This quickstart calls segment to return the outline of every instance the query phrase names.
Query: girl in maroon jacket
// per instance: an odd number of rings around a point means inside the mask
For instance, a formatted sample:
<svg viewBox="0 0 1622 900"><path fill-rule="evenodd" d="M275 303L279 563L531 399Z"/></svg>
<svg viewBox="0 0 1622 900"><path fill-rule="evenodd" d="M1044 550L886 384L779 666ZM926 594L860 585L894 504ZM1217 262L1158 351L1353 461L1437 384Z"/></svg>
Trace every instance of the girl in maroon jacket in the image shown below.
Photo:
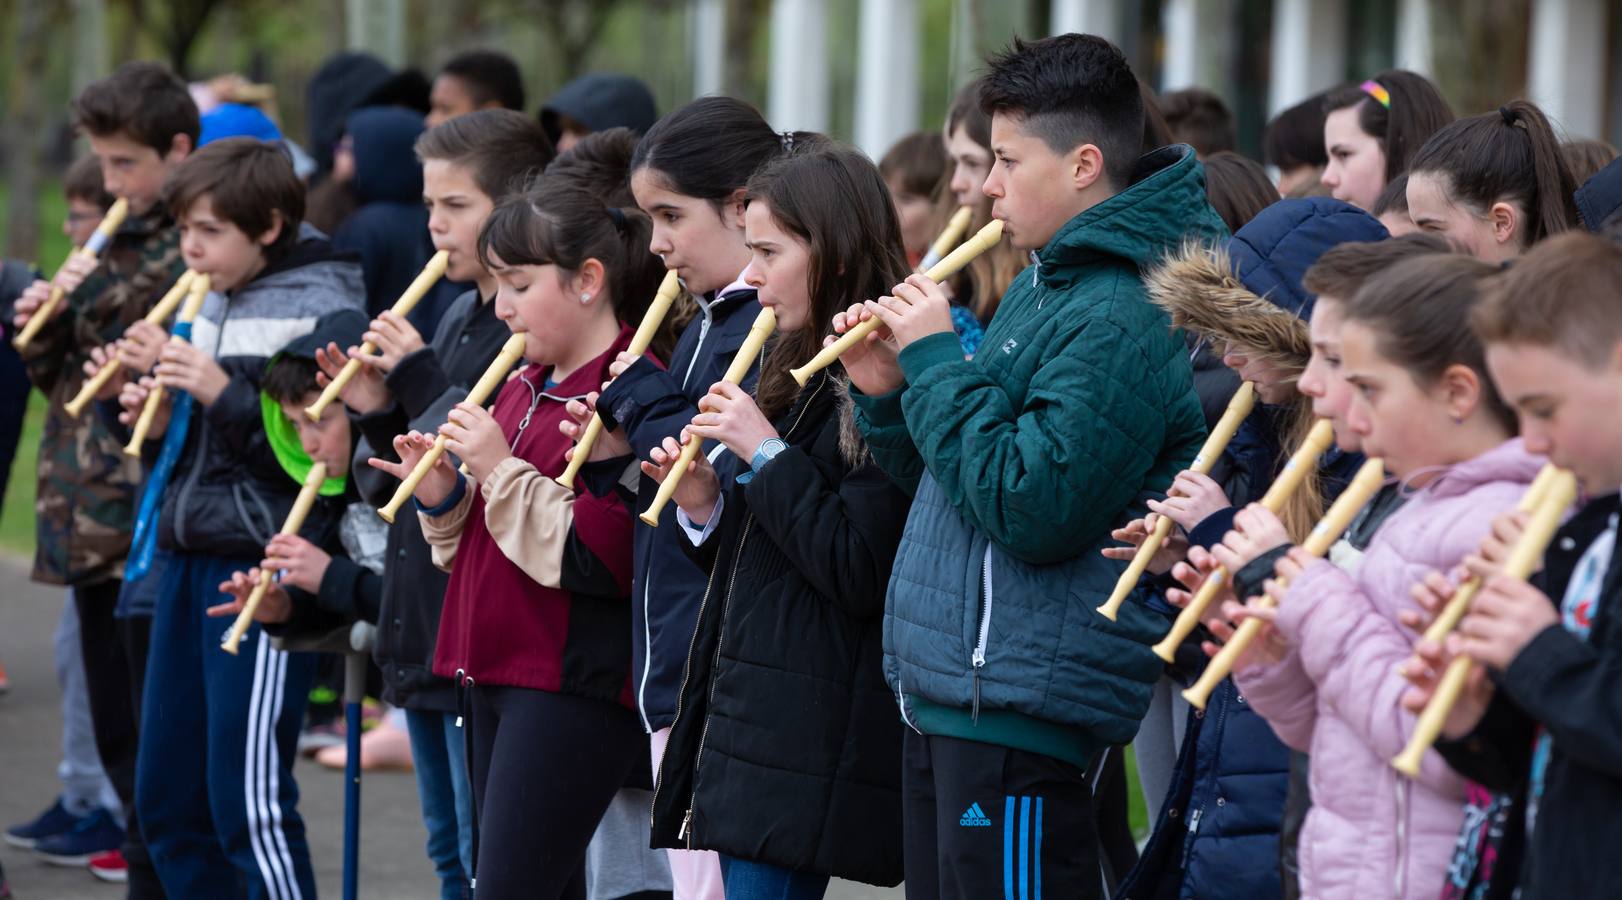
<svg viewBox="0 0 1622 900"><path fill-rule="evenodd" d="M526 365L504 385L490 411L464 401L452 410L442 432L471 475L463 478L444 456L415 491L421 520L436 563L451 570L433 667L436 674L456 677L463 689L477 825L474 867L479 898L585 897L584 853L598 820L645 747L629 685L632 514L619 497L563 488L554 482L573 443L558 430L568 402L598 389L632 334L623 321L639 319L664 270L648 250L649 222L638 210L606 207L597 193L557 180L498 205L479 236L479 255L498 281L497 315L525 340ZM372 464L403 478L432 444L432 437L414 432L394 440L400 463L373 459ZM615 469L634 482L638 474L629 456L594 461L589 468Z"/></svg>

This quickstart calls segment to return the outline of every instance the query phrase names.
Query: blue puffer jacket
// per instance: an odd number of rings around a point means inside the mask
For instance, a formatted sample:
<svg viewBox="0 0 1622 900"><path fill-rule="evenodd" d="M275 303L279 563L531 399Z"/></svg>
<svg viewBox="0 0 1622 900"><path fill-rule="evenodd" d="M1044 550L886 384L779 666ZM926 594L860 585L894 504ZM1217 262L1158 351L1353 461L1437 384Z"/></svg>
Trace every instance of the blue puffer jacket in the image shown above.
<svg viewBox="0 0 1622 900"><path fill-rule="evenodd" d="M1227 679L1213 692L1203 713L1192 709L1171 785L1138 865L1117 888L1120 898L1276 898L1282 895L1279 861L1279 839L1290 765L1289 752ZM1264 352L1285 365L1303 366L1310 349L1307 325L1314 299L1300 284L1305 272L1323 252L1342 242L1382 240L1387 234L1375 219L1344 203L1326 198L1281 201L1266 209L1218 249L1190 248L1149 277L1151 297L1171 314L1174 322L1222 347L1230 340ZM1212 471L1234 505L1209 516L1190 532L1190 543L1208 547L1224 537L1238 508L1261 497L1290 449L1280 446L1294 408L1261 405L1245 422ZM1332 500L1361 465L1362 457L1332 449L1319 461L1319 490ZM1178 678L1196 679L1206 661L1195 636L1179 653Z"/></svg>

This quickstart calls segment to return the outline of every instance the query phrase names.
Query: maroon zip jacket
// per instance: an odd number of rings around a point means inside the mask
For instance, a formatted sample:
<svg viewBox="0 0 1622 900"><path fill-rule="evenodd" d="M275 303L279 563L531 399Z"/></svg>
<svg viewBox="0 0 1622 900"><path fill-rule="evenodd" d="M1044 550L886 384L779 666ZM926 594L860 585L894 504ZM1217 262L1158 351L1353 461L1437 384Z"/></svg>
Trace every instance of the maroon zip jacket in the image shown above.
<svg viewBox="0 0 1622 900"><path fill-rule="evenodd" d="M632 331L624 326L610 350L548 390L549 369L528 365L501 389L492 410L515 454L444 516L424 519L425 532L440 531L465 512L455 549L434 658L434 673L448 678L464 674L479 684L523 687L614 702L635 709L630 680L630 645L633 518L623 499L611 492L602 498L582 489L571 495L550 481L566 467L564 454L572 442L559 431L567 401L598 389L608 377L608 366L629 343ZM518 562L501 548L486 519L487 499L497 498L530 516L559 517L530 533L502 535ZM529 574L543 570L554 574L557 584L544 585ZM504 521L505 510L491 521Z"/></svg>

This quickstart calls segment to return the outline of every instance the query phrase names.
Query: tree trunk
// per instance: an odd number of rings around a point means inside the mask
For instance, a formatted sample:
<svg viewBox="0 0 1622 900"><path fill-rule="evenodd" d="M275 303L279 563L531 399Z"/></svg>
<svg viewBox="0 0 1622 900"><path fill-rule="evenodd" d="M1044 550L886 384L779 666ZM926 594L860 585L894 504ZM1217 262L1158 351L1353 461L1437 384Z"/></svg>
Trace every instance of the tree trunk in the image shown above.
<svg viewBox="0 0 1622 900"><path fill-rule="evenodd" d="M14 75L11 80L6 129L0 129L5 148L5 182L10 190L6 224L6 256L26 261L35 261L38 248L40 174L44 129L43 96L33 79ZM22 0L14 5L13 46L9 61L14 73L42 73L46 70L49 22L47 4Z"/></svg>

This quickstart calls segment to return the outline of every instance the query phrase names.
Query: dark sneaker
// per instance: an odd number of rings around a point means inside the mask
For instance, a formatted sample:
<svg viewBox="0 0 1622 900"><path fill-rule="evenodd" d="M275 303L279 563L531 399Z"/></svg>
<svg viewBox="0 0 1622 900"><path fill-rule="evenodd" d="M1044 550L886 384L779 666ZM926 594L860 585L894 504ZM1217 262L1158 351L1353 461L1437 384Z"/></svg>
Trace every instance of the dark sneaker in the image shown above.
<svg viewBox="0 0 1622 900"><path fill-rule="evenodd" d="M85 817L75 816L64 807L59 796L48 809L29 822L14 825L6 829L3 839L10 845L26 849L32 849L40 839L69 832Z"/></svg>
<svg viewBox="0 0 1622 900"><path fill-rule="evenodd" d="M128 882L128 865L120 850L113 850L92 857L87 864L92 875L98 879L106 882L123 883Z"/></svg>
<svg viewBox="0 0 1622 900"><path fill-rule="evenodd" d="M42 838L34 846L34 852L46 862L53 865L76 867L87 865L91 857L119 848L125 838L125 829L121 828L107 811L99 809L84 818L71 830L65 833Z"/></svg>

